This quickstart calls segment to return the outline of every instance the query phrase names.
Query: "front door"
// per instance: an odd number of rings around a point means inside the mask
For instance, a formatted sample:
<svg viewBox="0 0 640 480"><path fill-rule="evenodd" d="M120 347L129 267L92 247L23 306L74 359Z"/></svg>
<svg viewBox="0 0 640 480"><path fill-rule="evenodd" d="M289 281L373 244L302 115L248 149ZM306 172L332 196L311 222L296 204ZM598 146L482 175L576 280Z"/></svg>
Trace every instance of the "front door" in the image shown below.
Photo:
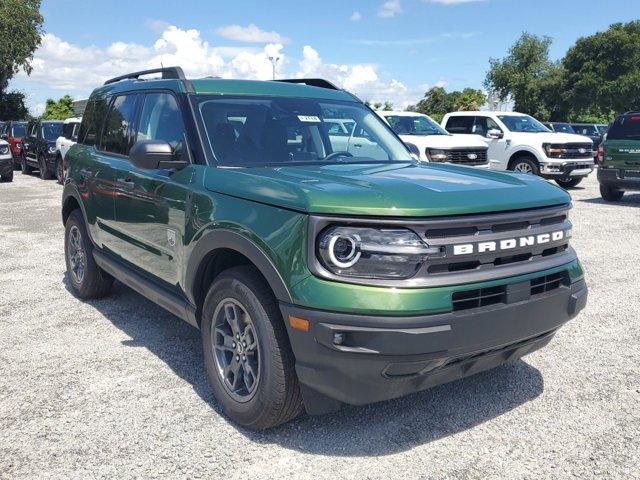
<svg viewBox="0 0 640 480"><path fill-rule="evenodd" d="M174 287L179 284L182 271L181 267L187 203L193 172L192 165L179 171L163 169L148 170L135 167L126 159L122 159L116 180L116 196L115 209L116 227L122 235L122 242L118 243L117 253L129 262ZM133 142L148 139L165 140L172 146L176 160L188 157L181 113L176 99L173 94L166 92L152 92L144 95L141 101L139 119L133 133Z"/></svg>
<svg viewBox="0 0 640 480"><path fill-rule="evenodd" d="M506 170L508 165L506 151L508 147L508 140L505 138L507 134L492 118L485 116L476 116L473 126L473 133L481 138L488 145L487 157L490 163L490 168L497 170ZM487 135L490 130L500 130L503 134L503 138L492 138Z"/></svg>

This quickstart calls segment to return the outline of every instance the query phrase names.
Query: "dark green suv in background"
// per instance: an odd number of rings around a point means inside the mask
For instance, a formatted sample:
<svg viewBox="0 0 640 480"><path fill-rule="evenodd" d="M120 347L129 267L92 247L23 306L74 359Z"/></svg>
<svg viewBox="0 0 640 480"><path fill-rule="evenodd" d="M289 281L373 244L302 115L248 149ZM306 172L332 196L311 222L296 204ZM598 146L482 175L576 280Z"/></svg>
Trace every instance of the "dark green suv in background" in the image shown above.
<svg viewBox="0 0 640 480"><path fill-rule="evenodd" d="M621 201L625 191L640 191L640 112L628 112L617 117L612 123L598 151L598 161L599 165L598 174L601 195L605 201Z"/></svg>
<svg viewBox="0 0 640 480"><path fill-rule="evenodd" d="M461 166L416 163L403 143L377 115L354 96L323 80L250 81L213 79L186 80L178 67L129 74L109 81L90 96L77 141L67 155L62 211L67 269L71 284L78 297L88 299L107 295L114 277L201 330L206 368L217 400L230 417L249 428L267 428L296 417L304 409L313 415L334 411L344 403L358 405L394 398L491 368L547 345L557 330L583 308L588 296L583 271L570 243L569 194L533 175L484 171ZM347 135L329 127L337 121L356 125ZM141 78L158 72L162 79Z"/></svg>

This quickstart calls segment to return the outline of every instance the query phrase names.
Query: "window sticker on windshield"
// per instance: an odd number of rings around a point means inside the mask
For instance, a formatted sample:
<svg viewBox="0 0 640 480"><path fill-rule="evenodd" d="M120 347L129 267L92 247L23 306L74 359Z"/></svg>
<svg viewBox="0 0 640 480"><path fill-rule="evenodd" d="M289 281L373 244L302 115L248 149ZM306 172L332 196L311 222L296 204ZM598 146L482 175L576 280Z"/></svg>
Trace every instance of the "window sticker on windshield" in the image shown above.
<svg viewBox="0 0 640 480"><path fill-rule="evenodd" d="M321 121L319 117L317 116L312 116L298 115L298 119L302 122L316 123L320 123Z"/></svg>

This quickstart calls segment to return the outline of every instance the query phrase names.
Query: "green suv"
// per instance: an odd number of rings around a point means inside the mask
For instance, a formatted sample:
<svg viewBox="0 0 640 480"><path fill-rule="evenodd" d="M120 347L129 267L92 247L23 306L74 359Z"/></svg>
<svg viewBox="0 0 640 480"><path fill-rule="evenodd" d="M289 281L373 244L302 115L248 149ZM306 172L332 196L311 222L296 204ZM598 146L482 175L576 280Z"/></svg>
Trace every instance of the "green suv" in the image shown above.
<svg viewBox="0 0 640 480"><path fill-rule="evenodd" d="M83 300L107 295L115 278L201 330L206 370L218 402L232 419L252 429L268 428L294 418L304 410L313 415L334 411L344 404L360 405L395 398L497 366L547 345L558 329L584 307L588 296L582 268L570 244L570 197L562 190L532 175L483 171L463 166L418 163L386 123L354 96L323 80L244 81L209 78L188 81L178 67L133 73L109 81L90 95L76 144L68 151L62 204L68 277L75 293ZM354 126L347 131L331 128L337 121ZM163 78L143 79L158 72Z"/></svg>
<svg viewBox="0 0 640 480"><path fill-rule="evenodd" d="M598 178L602 198L606 201L614 202L622 199L625 191L640 191L640 112L628 112L617 117L610 126L605 138L599 147L597 160L599 165Z"/></svg>

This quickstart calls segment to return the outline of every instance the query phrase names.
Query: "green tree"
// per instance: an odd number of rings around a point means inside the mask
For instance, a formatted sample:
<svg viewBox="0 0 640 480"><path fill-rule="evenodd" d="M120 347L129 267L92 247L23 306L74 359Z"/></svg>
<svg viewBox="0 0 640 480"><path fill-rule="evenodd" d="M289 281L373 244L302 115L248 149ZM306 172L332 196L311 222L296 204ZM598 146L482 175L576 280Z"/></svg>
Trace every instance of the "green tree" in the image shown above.
<svg viewBox="0 0 640 480"><path fill-rule="evenodd" d="M578 39L575 45L569 49L562 62L564 70L564 89L570 109L570 117L577 120L598 119L608 121L617 113L629 110L640 110L640 20L626 23L617 23L610 26L606 31Z"/></svg>
<svg viewBox="0 0 640 480"><path fill-rule="evenodd" d="M543 119L549 118L552 112L549 107L550 101L546 96L553 92L557 92L561 85L552 83L562 80L561 67L557 62L552 62L549 58L549 48L552 42L551 38L546 36L541 37L524 32L521 36L509 50L507 56L502 59L490 59L490 66L484 84L487 89L496 93L502 102L510 98L514 101L515 110Z"/></svg>
<svg viewBox="0 0 640 480"><path fill-rule="evenodd" d="M30 75L32 68L33 53L41 42L43 18L39 10L41 0L1 0L0 5L0 93L4 92L10 79L22 69Z"/></svg>
<svg viewBox="0 0 640 480"><path fill-rule="evenodd" d="M14 91L9 93L0 93L0 121L9 120L17 120L29 118L28 110L25 104L25 96L23 93Z"/></svg>
<svg viewBox="0 0 640 480"><path fill-rule="evenodd" d="M69 95L65 95L57 101L47 98L45 110L41 117L42 119L49 120L62 120L74 116L73 99Z"/></svg>
<svg viewBox="0 0 640 480"><path fill-rule="evenodd" d="M452 111L469 110L478 110L486 101L486 96L482 91L470 88L466 88L461 91L446 92L443 87L438 86L432 88L426 92L424 97L418 103L407 108L407 110L414 111L429 115L436 121L440 122L445 114Z"/></svg>

